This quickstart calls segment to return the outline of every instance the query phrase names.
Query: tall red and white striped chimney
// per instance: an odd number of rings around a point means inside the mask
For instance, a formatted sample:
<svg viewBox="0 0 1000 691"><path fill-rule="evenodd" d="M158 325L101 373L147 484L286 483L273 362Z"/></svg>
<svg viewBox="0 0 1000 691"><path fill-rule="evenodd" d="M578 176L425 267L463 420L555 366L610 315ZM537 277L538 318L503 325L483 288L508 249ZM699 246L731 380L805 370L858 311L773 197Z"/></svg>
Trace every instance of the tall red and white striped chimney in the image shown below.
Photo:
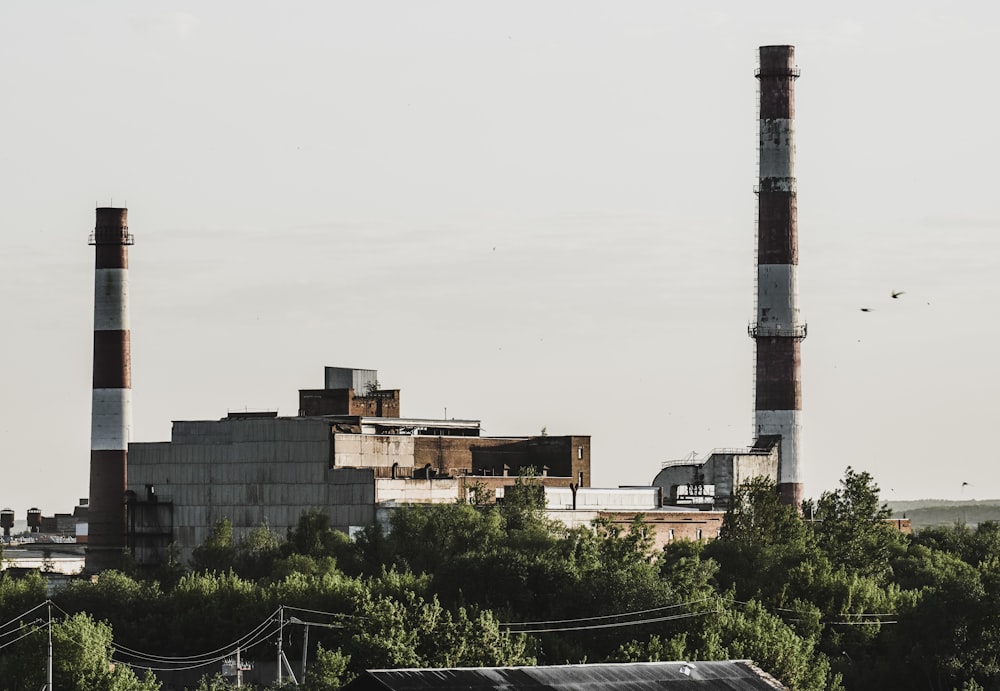
<svg viewBox="0 0 1000 691"><path fill-rule="evenodd" d="M806 325L799 321L797 279L796 275L798 262L794 127L794 83L799 74L794 57L794 46L777 45L759 47L759 159L756 318L749 331L756 343L755 436L780 435L778 486L781 503L798 507L804 497L799 438L801 405L800 345L806 334Z"/></svg>
<svg viewBox="0 0 1000 691"><path fill-rule="evenodd" d="M96 227L89 241L96 249L91 453L86 570L92 572L119 567L126 544L124 495L126 488L127 450L132 428L129 312L128 307L128 246L134 242L128 228L126 208L101 207L96 209Z"/></svg>

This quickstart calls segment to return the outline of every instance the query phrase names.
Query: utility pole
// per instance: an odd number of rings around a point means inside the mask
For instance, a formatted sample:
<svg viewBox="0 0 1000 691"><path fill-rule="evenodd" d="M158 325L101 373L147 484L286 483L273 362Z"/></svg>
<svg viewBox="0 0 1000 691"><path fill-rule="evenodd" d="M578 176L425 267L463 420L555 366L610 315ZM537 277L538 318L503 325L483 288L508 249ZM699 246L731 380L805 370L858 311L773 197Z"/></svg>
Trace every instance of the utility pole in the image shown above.
<svg viewBox="0 0 1000 691"><path fill-rule="evenodd" d="M309 624L305 622L304 631L301 672L301 683L304 684L306 675L307 652L308 650Z"/></svg>
<svg viewBox="0 0 1000 691"><path fill-rule="evenodd" d="M238 688L242 687L242 676L241 655L241 651L239 645L236 650L236 684Z"/></svg>
<svg viewBox="0 0 1000 691"><path fill-rule="evenodd" d="M52 634L52 602L48 600L48 644L47 667L47 684L46 691L53 691L53 657Z"/></svg>
<svg viewBox="0 0 1000 691"><path fill-rule="evenodd" d="M280 687L283 677L282 673L283 653L282 649L283 627L283 605L279 607L279 628L277 646L277 677L276 681Z"/></svg>

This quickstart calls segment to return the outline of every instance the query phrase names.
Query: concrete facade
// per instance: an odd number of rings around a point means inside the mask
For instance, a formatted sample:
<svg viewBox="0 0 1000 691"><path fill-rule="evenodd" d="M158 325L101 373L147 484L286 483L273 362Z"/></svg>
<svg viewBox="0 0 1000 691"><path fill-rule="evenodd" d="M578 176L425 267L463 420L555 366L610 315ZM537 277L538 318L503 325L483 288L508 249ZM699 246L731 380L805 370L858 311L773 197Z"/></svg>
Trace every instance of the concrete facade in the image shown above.
<svg viewBox="0 0 1000 691"><path fill-rule="evenodd" d="M263 524L283 537L306 511L318 508L328 513L333 527L351 534L374 522L378 506L454 501L476 495L494 500L528 467L536 467L540 484L551 486L587 485L590 477L590 439L586 436L498 438L479 437L479 421L416 419L343 415L279 418L273 413L234 413L222 420L173 422L171 441L130 444L127 495L129 509L128 544L139 563L151 564L161 562L171 541L180 549L181 559L189 559L194 548L205 541L222 518L231 520L236 541Z"/></svg>
<svg viewBox="0 0 1000 691"><path fill-rule="evenodd" d="M741 484L755 477L767 477L777 483L780 463L780 437L760 438L755 445L746 449L728 449L712 451L706 458L694 460L670 461L665 463L652 482L653 486L662 488L665 503L676 506L701 505L724 509L728 507L734 490Z"/></svg>

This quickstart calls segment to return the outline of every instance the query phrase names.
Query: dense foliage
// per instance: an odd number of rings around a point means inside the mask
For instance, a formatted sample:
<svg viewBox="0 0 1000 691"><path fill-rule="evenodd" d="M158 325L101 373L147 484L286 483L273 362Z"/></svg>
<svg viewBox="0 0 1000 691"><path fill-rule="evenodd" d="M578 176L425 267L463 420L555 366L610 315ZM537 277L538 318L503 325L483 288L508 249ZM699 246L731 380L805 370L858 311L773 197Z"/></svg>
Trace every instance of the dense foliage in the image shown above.
<svg viewBox="0 0 1000 691"><path fill-rule="evenodd" d="M305 689L336 690L366 667L477 666L615 661L751 659L794 689L1000 689L1000 524L927 529L911 537L895 530L871 476L848 468L840 488L797 510L779 504L773 483L758 478L739 487L718 539L705 543L680 541L656 549L652 532L640 519L626 527L599 521L589 528L568 529L543 517L542 498L527 478L499 504L420 505L396 510L388 532L373 526L354 542L331 528L326 513L309 511L285 537L262 526L236 541L230 523L222 520L186 566L175 558L155 573L109 572L94 580L78 580L48 596L42 577L0 578L0 690L38 689L45 681L47 633L53 634L55 688L156 691L161 685L144 670L202 665L189 689L229 689L233 683L218 676L219 661L240 645L244 656L273 661L279 623L283 650L296 672L308 636ZM52 619L41 605L51 596Z"/></svg>

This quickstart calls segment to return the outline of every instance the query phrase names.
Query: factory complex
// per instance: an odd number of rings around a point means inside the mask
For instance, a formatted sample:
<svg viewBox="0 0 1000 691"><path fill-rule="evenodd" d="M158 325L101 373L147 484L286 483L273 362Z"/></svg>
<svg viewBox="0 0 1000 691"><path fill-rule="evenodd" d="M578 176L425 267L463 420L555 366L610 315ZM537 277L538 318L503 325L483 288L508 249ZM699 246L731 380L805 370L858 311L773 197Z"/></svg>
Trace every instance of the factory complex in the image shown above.
<svg viewBox="0 0 1000 691"><path fill-rule="evenodd" d="M78 541L86 543L86 572L95 573L118 566L126 549L141 566L162 564L174 548L186 559L222 519L231 521L236 540L262 525L283 536L305 512L318 509L328 514L332 526L351 536L377 522L387 527L392 510L409 504L503 501L513 488L529 484L541 489L548 515L571 527L589 525L598 518L626 526L641 514L660 544L679 539L703 540L718 536L724 512L739 484L760 475L774 480L782 503L798 507L805 496L799 420L802 404L799 348L807 330L799 318L797 280L797 196L794 163L794 83L799 74L792 46L761 46L759 68L759 163L755 314L747 330L756 348L754 443L743 449L717 449L704 458L665 462L645 487L591 488L591 439L587 435L483 437L480 421L402 416L400 390L381 387L376 370L325 366L322 388L300 389L297 415L280 417L274 412L232 412L215 420L173 421L170 441L132 442L128 251L133 242L126 208L98 207L90 242L96 249L90 487L84 510L78 517ZM14 517L3 514L5 532Z"/></svg>

